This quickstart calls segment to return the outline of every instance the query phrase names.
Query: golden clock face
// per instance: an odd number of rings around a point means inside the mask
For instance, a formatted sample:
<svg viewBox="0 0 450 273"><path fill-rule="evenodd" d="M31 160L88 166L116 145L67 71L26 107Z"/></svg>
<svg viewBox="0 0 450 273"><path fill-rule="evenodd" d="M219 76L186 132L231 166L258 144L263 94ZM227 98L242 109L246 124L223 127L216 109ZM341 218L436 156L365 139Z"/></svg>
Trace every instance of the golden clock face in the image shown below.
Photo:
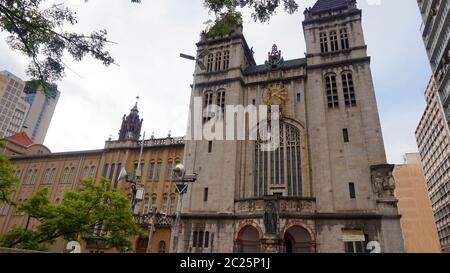
<svg viewBox="0 0 450 273"><path fill-rule="evenodd" d="M288 98L288 92L285 86L281 83L273 83L275 84L270 84L264 92L263 95L263 100L266 105L280 105L284 103Z"/></svg>

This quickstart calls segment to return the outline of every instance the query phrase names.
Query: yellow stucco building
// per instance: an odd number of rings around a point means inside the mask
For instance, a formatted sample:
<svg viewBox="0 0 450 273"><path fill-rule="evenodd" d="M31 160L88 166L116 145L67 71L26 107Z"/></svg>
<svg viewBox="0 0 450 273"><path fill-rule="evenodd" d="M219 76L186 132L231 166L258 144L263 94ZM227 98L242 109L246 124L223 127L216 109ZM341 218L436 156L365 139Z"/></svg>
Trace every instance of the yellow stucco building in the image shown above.
<svg viewBox="0 0 450 273"><path fill-rule="evenodd" d="M2 153L7 155L16 167L15 176L22 181L13 195L13 199L18 202L22 202L28 199L33 193L42 188L48 188L51 200L56 203L61 201L66 190L76 190L83 178L99 178L103 176L115 182L122 168L129 174L135 173L138 163L142 146L141 164L142 176L140 183L145 192L143 200L136 206L136 213L146 215L150 212L156 212L153 225L142 224L149 232L150 243L148 238L132 238L135 252L169 252L172 219L177 207L177 197L175 185L171 180L172 169L183 159L184 139L169 136L157 139L153 137L143 142L139 140L142 121L139 118L137 104L128 116L124 116L118 141L107 140L103 149L95 150L58 153L52 153L45 146L32 144L24 133L6 139L6 146L2 149ZM0 205L0 234L5 233L13 227L25 224L26 218L7 205ZM87 241L82 244L82 252L114 252L115 250L100 247L94 242ZM131 190L126 180L121 180L119 185L131 199ZM57 252L63 251L65 245L63 241L50 250ZM38 223L30 223L33 228Z"/></svg>

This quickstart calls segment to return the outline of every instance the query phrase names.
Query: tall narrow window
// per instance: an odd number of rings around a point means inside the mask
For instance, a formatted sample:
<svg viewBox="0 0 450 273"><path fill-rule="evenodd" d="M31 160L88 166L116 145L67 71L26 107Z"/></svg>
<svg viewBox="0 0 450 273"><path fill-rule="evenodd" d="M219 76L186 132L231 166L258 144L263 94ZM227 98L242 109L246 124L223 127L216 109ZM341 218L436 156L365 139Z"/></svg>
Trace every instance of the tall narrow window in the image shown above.
<svg viewBox="0 0 450 273"><path fill-rule="evenodd" d="M153 161L150 163L149 172L148 178L151 180L153 179L154 175L155 166L155 162Z"/></svg>
<svg viewBox="0 0 450 273"><path fill-rule="evenodd" d="M114 174L116 165L115 164L111 164L111 167L109 175L109 180L111 180L112 182Z"/></svg>
<svg viewBox="0 0 450 273"><path fill-rule="evenodd" d="M204 94L204 113L203 122L206 122L210 120L211 118L211 109L209 109L209 106L213 104L213 92L211 91L206 91Z"/></svg>
<svg viewBox="0 0 450 273"><path fill-rule="evenodd" d="M207 60L207 72L212 72L213 68L214 59L214 55L212 53L208 55Z"/></svg>
<svg viewBox="0 0 450 273"><path fill-rule="evenodd" d="M346 107L353 107L357 105L353 81L352 74L351 72L346 72L342 74L342 78L343 90L344 98Z"/></svg>
<svg viewBox="0 0 450 273"><path fill-rule="evenodd" d="M69 182L69 183L73 183L75 179L76 174L76 170L75 167L72 167L70 171Z"/></svg>
<svg viewBox="0 0 450 273"><path fill-rule="evenodd" d="M64 170L63 174L62 183L68 183L69 175L69 169L67 166Z"/></svg>
<svg viewBox="0 0 450 273"><path fill-rule="evenodd" d="M153 194L151 198L151 209L153 209L157 207L156 202L157 204L157 195L155 194Z"/></svg>
<svg viewBox="0 0 450 273"><path fill-rule="evenodd" d="M347 128L346 128L344 129L343 130L343 137L344 143L349 143L349 132Z"/></svg>
<svg viewBox="0 0 450 273"><path fill-rule="evenodd" d="M195 249L198 245L198 233L199 232L195 231L193 233L193 241L192 245Z"/></svg>
<svg viewBox="0 0 450 273"><path fill-rule="evenodd" d="M122 169L122 165L123 164L119 163L118 162L117 169L116 173L113 178L113 183L117 183L117 181L116 181Z"/></svg>
<svg viewBox="0 0 450 273"><path fill-rule="evenodd" d="M49 169L46 169L44 173L43 180L42 184L49 184L50 176L51 173L51 169L47 168ZM85 169L86 171L87 166Z"/></svg>
<svg viewBox="0 0 450 273"><path fill-rule="evenodd" d="M168 197L166 193L163 198L162 208L162 212L167 213L168 211Z"/></svg>
<svg viewBox="0 0 450 273"><path fill-rule="evenodd" d="M38 170L36 168L33 172L30 184L34 185L36 181L37 175Z"/></svg>
<svg viewBox="0 0 450 273"><path fill-rule="evenodd" d="M213 143L214 142L210 141L208 143L208 153L212 153L212 149Z"/></svg>
<svg viewBox="0 0 450 273"><path fill-rule="evenodd" d="M162 166L162 162L160 161L158 161L157 166L155 179L157 182L160 178L161 170Z"/></svg>
<svg viewBox="0 0 450 273"><path fill-rule="evenodd" d="M90 168L90 172L89 177L91 178L95 178L95 174L96 168L97 167L93 166Z"/></svg>
<svg viewBox="0 0 450 273"><path fill-rule="evenodd" d="M336 31L332 31L331 33L330 31L330 48L332 52L337 51L339 50L338 45L338 36Z"/></svg>
<svg viewBox="0 0 450 273"><path fill-rule="evenodd" d="M171 195L170 200L169 210L169 214L175 214L176 210L176 199L175 195Z"/></svg>
<svg viewBox="0 0 450 273"><path fill-rule="evenodd" d="M87 166L85 166L83 170L83 173L82 178L88 178L89 174L89 167ZM45 178L45 173L44 176Z"/></svg>
<svg viewBox="0 0 450 273"><path fill-rule="evenodd" d="M198 238L198 242L197 247L202 248L203 248L204 233L205 232L201 231L200 230Z"/></svg>
<svg viewBox="0 0 450 273"><path fill-rule="evenodd" d="M51 174L49 180L49 184L52 184L55 178L56 174L56 168L53 168L51 172Z"/></svg>
<svg viewBox="0 0 450 273"><path fill-rule="evenodd" d="M328 107L331 108L337 108L339 107L338 94L336 79L336 76L334 74L326 76L325 81L326 79L326 91Z"/></svg>
<svg viewBox="0 0 450 273"><path fill-rule="evenodd" d="M208 200L208 188L204 188L204 202L207 202Z"/></svg>
<svg viewBox="0 0 450 273"><path fill-rule="evenodd" d="M217 101L216 105L220 107L221 108L222 116L225 112L225 101L226 103L225 96L225 91L219 91L217 94Z"/></svg>
<svg viewBox="0 0 450 273"><path fill-rule="evenodd" d="M347 29L341 29L340 31L341 47L342 50L349 49L349 43Z"/></svg>
<svg viewBox="0 0 450 273"><path fill-rule="evenodd" d="M143 202L144 204L142 213L145 214L147 214L149 210L149 204L150 200L148 192L146 195L145 193L145 197Z"/></svg>
<svg viewBox="0 0 450 273"><path fill-rule="evenodd" d="M160 241L158 247L159 248L158 252L161 253L166 253L166 242L164 241Z"/></svg>
<svg viewBox="0 0 450 273"><path fill-rule="evenodd" d="M109 164L105 164L104 167L103 171L102 176L106 178L107 177Z"/></svg>
<svg viewBox="0 0 450 273"><path fill-rule="evenodd" d="M231 51L228 50L224 51L224 54L223 59L224 57L223 64L223 69L225 70L229 68L230 60L230 52Z"/></svg>
<svg viewBox="0 0 450 273"><path fill-rule="evenodd" d="M318 35L320 35L320 42L321 52L323 53L327 53L328 51L328 43L327 34L325 32L322 32Z"/></svg>
<svg viewBox="0 0 450 273"><path fill-rule="evenodd" d="M208 248L209 246L209 232L205 232L205 233L204 248Z"/></svg>
<svg viewBox="0 0 450 273"><path fill-rule="evenodd" d="M213 70L217 71L220 71L221 69L222 56L222 52L217 52L215 56L215 69Z"/></svg>
<svg viewBox="0 0 450 273"><path fill-rule="evenodd" d="M355 199L356 197L355 185L352 181L350 184L349 182L349 187L350 199Z"/></svg>
<svg viewBox="0 0 450 273"><path fill-rule="evenodd" d="M170 180L172 179L173 163L172 159L171 158L168 162L167 171L166 180Z"/></svg>

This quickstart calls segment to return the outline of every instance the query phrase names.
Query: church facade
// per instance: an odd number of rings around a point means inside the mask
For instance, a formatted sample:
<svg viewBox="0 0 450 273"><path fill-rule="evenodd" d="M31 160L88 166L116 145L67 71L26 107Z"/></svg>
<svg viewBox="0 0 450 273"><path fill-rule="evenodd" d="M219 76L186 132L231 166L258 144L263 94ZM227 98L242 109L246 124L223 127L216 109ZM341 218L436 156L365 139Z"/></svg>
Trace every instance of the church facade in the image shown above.
<svg viewBox="0 0 450 273"><path fill-rule="evenodd" d="M307 51L305 58L284 60L280 50L274 45L265 64L257 65L240 27L223 37L210 37L204 32L197 44L199 53L208 52L203 59L204 67L197 64L192 98L201 98L205 106L216 105L225 111L225 105L278 105L281 110L279 121L279 147L272 151L264 151L259 140L187 140L185 148L185 166L187 172L198 174L196 182L191 184L183 200L179 237L172 247L179 253L231 253L280 252L284 253L371 252L403 252L403 242L396 199L393 194L395 183L392 177L393 165L387 164L370 65L361 22L362 14L355 1L339 0L318 0L313 7L305 10L303 27Z"/></svg>

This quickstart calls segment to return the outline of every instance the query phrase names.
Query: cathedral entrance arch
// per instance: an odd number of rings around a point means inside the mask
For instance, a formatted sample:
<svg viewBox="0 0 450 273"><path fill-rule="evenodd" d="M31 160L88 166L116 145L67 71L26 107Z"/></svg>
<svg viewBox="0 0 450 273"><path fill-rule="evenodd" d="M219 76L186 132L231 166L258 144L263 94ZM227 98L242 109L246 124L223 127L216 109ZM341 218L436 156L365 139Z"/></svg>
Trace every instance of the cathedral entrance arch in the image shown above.
<svg viewBox="0 0 450 273"><path fill-rule="evenodd" d="M310 234L308 230L299 225L295 225L290 227L284 232L283 237L283 247L285 253L314 253L314 241Z"/></svg>
<svg viewBox="0 0 450 273"><path fill-rule="evenodd" d="M242 253L260 253L261 251L261 243L260 230L258 230L255 226L251 225L244 225L239 231L237 235L237 239L235 242L235 252Z"/></svg>

